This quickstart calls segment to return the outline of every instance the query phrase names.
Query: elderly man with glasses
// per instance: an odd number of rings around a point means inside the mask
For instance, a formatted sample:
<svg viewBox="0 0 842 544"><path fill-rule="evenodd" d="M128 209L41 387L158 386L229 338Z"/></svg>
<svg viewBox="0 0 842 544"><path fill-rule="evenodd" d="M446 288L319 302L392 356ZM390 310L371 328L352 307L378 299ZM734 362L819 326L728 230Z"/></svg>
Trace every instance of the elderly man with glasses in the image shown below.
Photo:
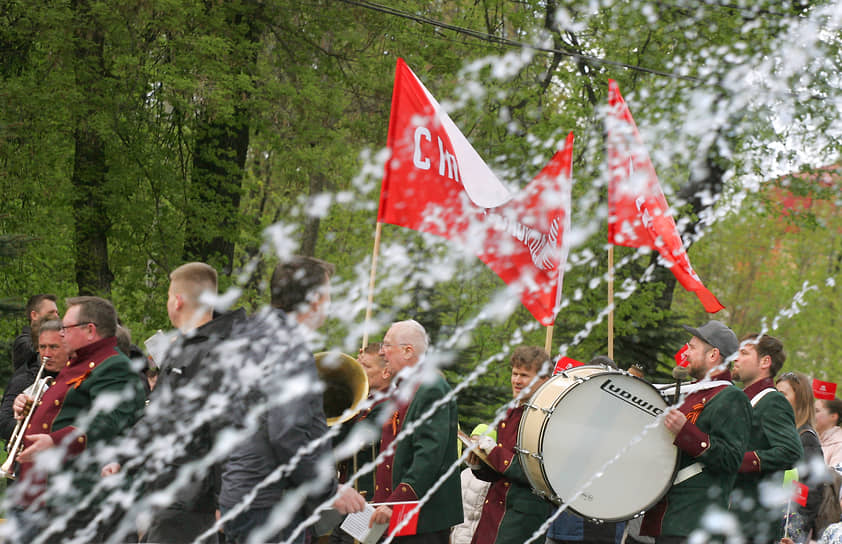
<svg viewBox="0 0 842 544"><path fill-rule="evenodd" d="M65 348L72 356L34 410L24 435L24 448L16 458L20 464L12 509L18 513L27 512L17 520L23 520L23 530L28 534L36 534L46 527L45 521L68 512L67 526L60 530L61 524L50 523L66 537L90 523L96 508L78 509L99 478L98 463L85 453L110 441L132 425L140 416L144 405L145 395L142 383L126 355L117 349L117 313L110 301L97 297L76 297L67 300L68 308L62 321L61 332ZM22 394L15 399L15 416L22 419L26 406L33 400ZM54 486L49 485L60 470L69 474L72 480ZM58 450L58 455L40 455L47 450Z"/></svg>

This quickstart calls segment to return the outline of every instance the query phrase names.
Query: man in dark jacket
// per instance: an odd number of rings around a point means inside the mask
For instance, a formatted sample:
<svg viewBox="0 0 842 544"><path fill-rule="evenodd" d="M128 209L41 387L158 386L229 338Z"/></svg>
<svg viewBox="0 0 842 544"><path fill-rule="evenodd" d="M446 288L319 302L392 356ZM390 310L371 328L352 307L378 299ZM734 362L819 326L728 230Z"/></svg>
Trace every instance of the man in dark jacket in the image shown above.
<svg viewBox="0 0 842 544"><path fill-rule="evenodd" d="M16 370L23 365L30 365L37 360L37 356L32 333L32 327L38 321L46 317L58 320L59 316L56 303L56 296L51 294L37 294L28 299L26 307L26 313L30 323L29 326L24 326L21 332L15 339L13 343L13 351L12 358L13 366Z"/></svg>
<svg viewBox="0 0 842 544"><path fill-rule="evenodd" d="M290 541L303 543L307 537L304 521L321 504L333 498L332 507L341 514L361 511L365 506L365 499L354 490L344 486L338 489L323 405L322 387L318 379L314 359L303 339L324 322L330 297L329 276L333 266L315 258L296 257L278 265L271 280L272 308L266 308L236 330L227 346L220 346L219 355L236 360L236 369L222 385L231 391L227 396L231 401L229 414L241 439L228 455L223 465L219 502L225 521L226 540L233 543Z"/></svg>
<svg viewBox="0 0 842 544"><path fill-rule="evenodd" d="M132 479L139 480L138 486L146 495L167 489L168 499L156 502L149 527L145 527L145 540L149 542L185 543L194 541L214 525L216 518L219 473L217 464L211 463L207 470L200 470L192 477L182 482L176 482L183 465L207 458L222 423L219 419L200 420L207 398L219 388L220 373L208 365L209 352L229 336L235 323L246 318L242 309L214 316L213 304L218 291L216 270L206 264L192 261L177 268L170 275L167 309L170 320L180 333L166 352L159 380L151 397L146 416L133 428L124 452L136 452L135 461L129 471ZM164 450L144 451L145 446L165 436L172 446ZM119 464L105 466L103 473L108 476L119 470Z"/></svg>

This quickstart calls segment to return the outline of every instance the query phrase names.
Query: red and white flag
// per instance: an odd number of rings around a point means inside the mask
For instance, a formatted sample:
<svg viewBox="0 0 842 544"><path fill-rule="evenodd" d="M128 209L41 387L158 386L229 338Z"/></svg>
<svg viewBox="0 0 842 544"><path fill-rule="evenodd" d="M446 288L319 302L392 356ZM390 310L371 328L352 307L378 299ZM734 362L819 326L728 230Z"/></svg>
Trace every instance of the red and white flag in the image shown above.
<svg viewBox="0 0 842 544"><path fill-rule="evenodd" d="M564 371L584 365L584 363L566 356L561 356L557 361L554 368L553 375L556 375Z"/></svg>
<svg viewBox="0 0 842 544"><path fill-rule="evenodd" d="M695 293L708 313L714 313L724 308L714 295L706 288L692 267L659 183L655 170L629 110L622 97L615 81L609 79L609 100L610 110L606 118L606 145L611 178L608 193L608 238L610 243L627 247L647 247L657 250L680 284L687 290Z"/></svg>
<svg viewBox="0 0 842 544"><path fill-rule="evenodd" d="M569 135L565 145L523 191L514 195L503 185L403 60L397 62L388 139L391 155L386 165L381 191L378 221L437 235L459 243L474 253L516 292L527 309L545 326L553 324L558 310L567 246L563 243L563 235L569 228L573 134Z"/></svg>
<svg viewBox="0 0 842 544"><path fill-rule="evenodd" d="M822 400L830 400L834 399L837 388L837 384L833 382L829 382L816 379L813 379L812 386L814 398Z"/></svg>
<svg viewBox="0 0 842 544"><path fill-rule="evenodd" d="M417 529L418 517L420 510L418 501L411 501L409 502L392 504L392 513L386 533L389 536L409 536L417 534Z"/></svg>
<svg viewBox="0 0 842 544"><path fill-rule="evenodd" d="M798 504L802 506L806 507L809 490L808 486L797 481L793 481L793 491L792 500Z"/></svg>

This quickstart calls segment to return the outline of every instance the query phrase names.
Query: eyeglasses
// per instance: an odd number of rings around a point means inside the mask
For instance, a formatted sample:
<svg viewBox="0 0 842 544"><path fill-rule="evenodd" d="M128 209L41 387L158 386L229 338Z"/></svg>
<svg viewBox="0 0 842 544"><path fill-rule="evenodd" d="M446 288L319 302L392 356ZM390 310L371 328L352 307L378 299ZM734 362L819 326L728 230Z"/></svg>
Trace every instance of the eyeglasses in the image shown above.
<svg viewBox="0 0 842 544"><path fill-rule="evenodd" d="M89 321L86 322L80 322L75 324L69 325L62 325L60 329L63 332L67 329L71 328L85 325L90 324L95 324L96 323Z"/></svg>

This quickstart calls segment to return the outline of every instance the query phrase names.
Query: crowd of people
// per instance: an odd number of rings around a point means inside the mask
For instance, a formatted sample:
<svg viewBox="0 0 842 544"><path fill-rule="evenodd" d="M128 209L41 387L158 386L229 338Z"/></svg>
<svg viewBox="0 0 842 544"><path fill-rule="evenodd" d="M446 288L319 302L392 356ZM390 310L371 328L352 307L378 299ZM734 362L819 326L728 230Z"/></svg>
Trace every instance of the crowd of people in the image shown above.
<svg viewBox="0 0 842 544"><path fill-rule="evenodd" d="M425 327L412 319L391 324L381 341L361 347L357 360L367 378L369 395L349 421L328 428L312 343L327 315L333 266L315 258L295 257L278 264L271 278L269 303L259 312L217 311L217 272L205 263L186 263L171 272L166 309L174 331L165 350L150 357L134 345L112 302L95 296L69 298L62 316L54 295L33 295L26 306L30 323L13 342L13 373L0 404L0 436L10 444L23 437L3 469L11 483L6 496L7 522L0 527L2 538L36 542L315 542L318 537L335 544L355 541L338 525L344 515L366 513L370 528L391 526L383 537L407 544L635 543L734 542L773 543L842 542L839 473L842 469L842 400L814 398L811 378L798 372L781 372L787 358L781 341L767 334L738 335L715 319L689 331L685 364L691 380L672 404L657 412L677 451L675 475L660 499L629 521L604 522L579 516L562 498L534 492L518 433L534 393L553 378L554 363L545 349L519 345L510 356L512 401L500 408L494 422L476 427L460 445L457 397L431 357ZM591 360L605 372L621 373L609 358ZM43 379L49 386L38 399L32 386ZM409 523L411 534L388 535ZM403 519L406 504L418 517ZM803 485L805 501L791 498Z"/></svg>

